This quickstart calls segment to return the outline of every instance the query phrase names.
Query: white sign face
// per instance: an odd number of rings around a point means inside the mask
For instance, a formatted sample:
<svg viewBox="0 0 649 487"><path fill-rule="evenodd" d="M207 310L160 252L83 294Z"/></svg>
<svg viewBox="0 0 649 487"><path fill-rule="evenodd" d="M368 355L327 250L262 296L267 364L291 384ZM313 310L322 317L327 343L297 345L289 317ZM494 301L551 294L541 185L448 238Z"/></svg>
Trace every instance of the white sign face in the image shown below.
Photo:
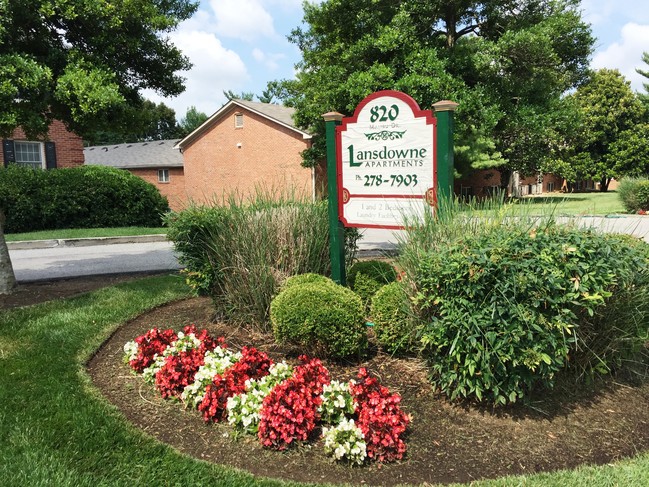
<svg viewBox="0 0 649 487"><path fill-rule="evenodd" d="M394 91L382 91L368 96L358 106L353 117L345 118L337 130L339 217L345 226L381 228L402 228L406 218L418 218L426 211L430 211L436 195L435 120L430 111L422 111L410 96Z"/></svg>

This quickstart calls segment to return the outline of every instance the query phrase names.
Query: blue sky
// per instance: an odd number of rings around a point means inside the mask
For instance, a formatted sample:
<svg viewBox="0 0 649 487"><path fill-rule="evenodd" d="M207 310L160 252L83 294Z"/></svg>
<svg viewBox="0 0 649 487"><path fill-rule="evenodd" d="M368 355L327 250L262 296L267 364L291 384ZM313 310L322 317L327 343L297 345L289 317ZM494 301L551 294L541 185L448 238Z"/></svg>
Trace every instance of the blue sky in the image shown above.
<svg viewBox="0 0 649 487"><path fill-rule="evenodd" d="M260 94L270 80L294 77L294 64L300 60L299 50L285 38L302 20L302 0L201 0L198 12L171 34L171 39L194 63L193 69L182 74L186 79L186 91L174 99L163 99L151 91L143 94L155 102L163 101L176 110L177 120L183 117L188 107L193 106L209 115L218 110L226 100L222 92L229 89L237 93L244 91ZM649 51L649 2L645 0L582 0L583 18L590 23L597 41L591 64L593 68L617 68L630 81L634 90L643 91L643 78L635 72L635 68L649 69L641 60L643 51Z"/></svg>

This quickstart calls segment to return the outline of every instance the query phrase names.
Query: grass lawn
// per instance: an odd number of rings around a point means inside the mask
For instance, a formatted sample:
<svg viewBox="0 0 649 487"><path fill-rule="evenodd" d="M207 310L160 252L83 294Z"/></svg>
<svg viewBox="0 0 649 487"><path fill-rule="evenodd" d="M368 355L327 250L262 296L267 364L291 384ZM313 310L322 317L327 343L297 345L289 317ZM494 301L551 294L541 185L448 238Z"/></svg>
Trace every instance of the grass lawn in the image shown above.
<svg viewBox="0 0 649 487"><path fill-rule="evenodd" d="M0 316L0 485L32 486L47 485L67 486L142 485L291 486L295 483L259 479L241 471L192 459L153 439L130 425L119 412L98 393L85 371L85 364L100 345L120 324L161 304L188 296L188 290L181 277L170 275L133 281L77 297L9 311L3 310ZM637 486L649 485L649 451L634 459L600 467L584 467L577 470L503 479L472 484L478 486L602 486L606 485ZM171 328L177 324L165 323Z"/></svg>
<svg viewBox="0 0 649 487"><path fill-rule="evenodd" d="M167 234L167 229L163 227L159 228L139 227L121 227L119 228L104 228L82 229L62 229L42 231L23 233L7 234L5 236L7 242L31 240L66 239L103 237L133 236L142 235Z"/></svg>
<svg viewBox="0 0 649 487"><path fill-rule="evenodd" d="M618 213L625 213L625 210L616 191L609 191L604 193L597 192L581 193L568 193L564 194L560 193L526 197L521 200L526 205L530 205L530 209L532 213L540 213L544 214L553 213L559 215L604 215Z"/></svg>

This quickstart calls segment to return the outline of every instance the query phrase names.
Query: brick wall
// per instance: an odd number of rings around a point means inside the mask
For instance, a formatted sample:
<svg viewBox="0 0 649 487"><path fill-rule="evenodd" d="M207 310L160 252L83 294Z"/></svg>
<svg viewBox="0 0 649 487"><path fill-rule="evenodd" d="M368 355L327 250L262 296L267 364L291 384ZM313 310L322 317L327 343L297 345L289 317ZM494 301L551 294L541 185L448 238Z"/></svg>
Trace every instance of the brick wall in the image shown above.
<svg viewBox="0 0 649 487"><path fill-rule="evenodd" d="M188 197L197 202L221 201L223 197L234 192L244 197L254 192L256 186L280 191L290 189L309 196L313 194L312 170L301 166L301 152L309 146L310 141L303 139L302 135L238 106L233 106L202 136L184 149L185 186ZM243 128L235 128L235 113L243 114Z"/></svg>
<svg viewBox="0 0 649 487"><path fill-rule="evenodd" d="M467 177L459 179L454 182L454 190L457 195L464 194L479 197L485 197L493 191L493 187L497 187L501 186L501 173L496 169L475 171ZM550 174L545 174L540 184L536 176L521 177L519 181L519 186L522 187L523 194L537 194L557 191L561 191L563 180L561 177Z"/></svg>
<svg viewBox="0 0 649 487"><path fill-rule="evenodd" d="M73 167L81 166L84 164L83 145L82 138L68 130L62 121L54 120L50 126L47 136L43 139L35 140L27 137L23 130L19 128L15 130L10 138L15 140L38 141L51 141L55 143L58 168ZM0 164L4 156L1 144L0 145Z"/></svg>
<svg viewBox="0 0 649 487"><path fill-rule="evenodd" d="M167 198L171 209L175 211L179 211L186 207L188 200L185 190L185 180L183 168L168 168L169 172L169 182L163 183L158 181L158 170L163 168L129 169L131 173L141 178L157 187L161 194Z"/></svg>

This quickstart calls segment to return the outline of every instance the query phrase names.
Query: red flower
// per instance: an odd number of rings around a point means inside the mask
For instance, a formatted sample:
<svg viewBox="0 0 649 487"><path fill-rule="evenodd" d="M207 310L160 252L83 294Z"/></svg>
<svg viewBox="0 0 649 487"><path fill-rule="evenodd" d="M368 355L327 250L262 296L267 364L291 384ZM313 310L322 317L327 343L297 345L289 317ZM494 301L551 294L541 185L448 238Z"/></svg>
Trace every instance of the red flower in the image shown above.
<svg viewBox="0 0 649 487"><path fill-rule="evenodd" d="M296 368L292 377L274 387L269 395L264 399L260 415L258 436L263 446L283 450L299 441L306 441L319 420L317 409L321 402L320 396L324 385L330 383L329 372L318 359L308 359L305 355L299 357L303 364Z"/></svg>
<svg viewBox="0 0 649 487"><path fill-rule="evenodd" d="M267 375L269 369L273 362L266 354L252 347L244 347L241 352L242 356L240 360L226 369L222 375L216 375L212 383L207 386L204 398L198 408L203 414L204 420L217 422L224 419L227 411L226 407L228 398L237 394L245 393L245 382L249 379L259 379Z"/></svg>
<svg viewBox="0 0 649 487"><path fill-rule="evenodd" d="M356 412L358 416L357 425L364 434L368 458L375 458L379 461L389 461L402 459L406 450L406 446L403 437L410 421L409 416L402 411L399 405L402 398L397 394L390 394L389 390L380 384L376 378L370 376L365 368L361 368L358 373L359 383L349 383L352 394L357 405Z"/></svg>
<svg viewBox="0 0 649 487"><path fill-rule="evenodd" d="M170 344L177 339L176 333L171 329L161 331L156 328L153 328L143 335L137 337L135 340L138 346L138 352L137 357L129 362L130 367L139 373L152 364L154 360L155 355L161 355Z"/></svg>

